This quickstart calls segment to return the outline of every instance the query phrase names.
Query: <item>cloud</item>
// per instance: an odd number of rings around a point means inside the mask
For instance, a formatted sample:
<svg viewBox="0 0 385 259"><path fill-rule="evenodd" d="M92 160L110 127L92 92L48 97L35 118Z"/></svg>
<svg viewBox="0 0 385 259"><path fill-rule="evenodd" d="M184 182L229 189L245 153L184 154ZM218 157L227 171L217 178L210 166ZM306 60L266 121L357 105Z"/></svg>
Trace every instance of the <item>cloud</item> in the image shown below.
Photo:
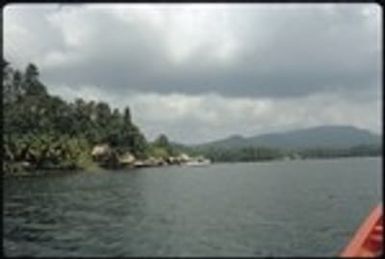
<svg viewBox="0 0 385 259"><path fill-rule="evenodd" d="M97 99L102 98L120 107L130 105L134 111L133 116L151 137L162 131L182 141L185 131L194 128L189 141L197 141L235 133L254 134L269 130L327 123L345 123L380 131L382 47L381 40L382 19L380 6L375 4L209 4L126 4L65 5L49 4L10 4L4 10L4 57L20 67L32 61L40 67L43 80L51 91L69 99L75 96Z"/></svg>
<svg viewBox="0 0 385 259"><path fill-rule="evenodd" d="M79 7L70 5L59 9L55 6L49 9L31 11L31 6L7 8L5 14L6 55L18 37L26 36L30 45L21 47L34 55L22 54L25 59L32 58L41 63L45 78L51 83L65 82L73 84L96 84L110 87L117 91L133 90L166 93L176 92L198 94L213 91L225 96L266 96L281 97L310 94L315 92L328 91L336 87L348 90L363 87L373 87L379 84L380 62L380 36L375 27L380 27L379 7L375 5L330 5L326 6L290 5L238 5L233 8L229 6L183 5L132 5L120 6L108 5ZM23 18L26 13L36 22L31 23ZM48 31L50 36L49 45L45 39Z"/></svg>

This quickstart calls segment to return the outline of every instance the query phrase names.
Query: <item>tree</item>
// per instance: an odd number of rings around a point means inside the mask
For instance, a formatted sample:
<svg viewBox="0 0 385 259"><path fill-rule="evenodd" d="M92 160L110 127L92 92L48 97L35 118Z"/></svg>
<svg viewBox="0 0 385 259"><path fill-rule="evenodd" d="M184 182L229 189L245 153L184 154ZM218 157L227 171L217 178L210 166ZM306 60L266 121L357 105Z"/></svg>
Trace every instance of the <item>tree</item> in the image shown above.
<svg viewBox="0 0 385 259"><path fill-rule="evenodd" d="M153 146L156 147L162 148L166 150L169 156L170 155L176 155L176 152L170 143L166 135L164 134L160 134L157 139L153 142Z"/></svg>
<svg viewBox="0 0 385 259"><path fill-rule="evenodd" d="M79 98L73 102L69 103L56 96L49 95L44 85L40 82L38 68L33 64L29 64L23 72L13 69L3 59L3 85L7 86L3 89L4 99L3 111L4 117L3 147L6 163L19 163L27 160L37 168L49 165L75 167L81 164L91 162L91 149L96 144L105 143L110 145L115 153L129 151L137 157L144 158L148 149L148 143L138 127L132 123L129 106L125 108L122 115L117 108L112 111L109 105L105 102L85 101ZM9 168L3 164L3 168Z"/></svg>
<svg viewBox="0 0 385 259"><path fill-rule="evenodd" d="M13 77L13 81L12 83L15 90L16 99L17 98L18 98L24 94L22 91L22 85L23 77L22 73L18 70L15 70Z"/></svg>
<svg viewBox="0 0 385 259"><path fill-rule="evenodd" d="M107 126L108 123L111 116L111 110L108 104L103 102L100 102L96 104L95 110L97 123L101 126Z"/></svg>
<svg viewBox="0 0 385 259"><path fill-rule="evenodd" d="M3 77L3 103L6 104L11 103L13 100L13 95L14 91L12 82L13 72L12 68L10 67L8 62L3 59L2 63Z"/></svg>
<svg viewBox="0 0 385 259"><path fill-rule="evenodd" d="M39 80L39 73L38 69L35 64L29 63L25 71L25 74L23 87L27 95L32 95L43 96L47 95L47 91L45 87Z"/></svg>
<svg viewBox="0 0 385 259"><path fill-rule="evenodd" d="M156 140L154 141L154 145L162 147L167 147L169 146L169 142L167 136L163 134L160 134Z"/></svg>
<svg viewBox="0 0 385 259"><path fill-rule="evenodd" d="M131 124L131 115L129 107L125 107L123 117L123 122L129 124Z"/></svg>

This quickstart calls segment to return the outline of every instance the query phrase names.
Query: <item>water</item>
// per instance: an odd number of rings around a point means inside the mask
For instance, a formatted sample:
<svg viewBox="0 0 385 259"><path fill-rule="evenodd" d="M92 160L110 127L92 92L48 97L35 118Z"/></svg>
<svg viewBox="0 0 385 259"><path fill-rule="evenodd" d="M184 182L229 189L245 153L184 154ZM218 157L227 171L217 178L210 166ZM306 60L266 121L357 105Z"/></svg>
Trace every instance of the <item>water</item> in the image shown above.
<svg viewBox="0 0 385 259"><path fill-rule="evenodd" d="M6 256L223 256L336 256L343 248L360 223L382 198L381 158L351 158L349 159L289 161L254 163L218 164L207 167L166 167L107 172L103 171L30 178L4 179L4 234L3 241Z"/></svg>

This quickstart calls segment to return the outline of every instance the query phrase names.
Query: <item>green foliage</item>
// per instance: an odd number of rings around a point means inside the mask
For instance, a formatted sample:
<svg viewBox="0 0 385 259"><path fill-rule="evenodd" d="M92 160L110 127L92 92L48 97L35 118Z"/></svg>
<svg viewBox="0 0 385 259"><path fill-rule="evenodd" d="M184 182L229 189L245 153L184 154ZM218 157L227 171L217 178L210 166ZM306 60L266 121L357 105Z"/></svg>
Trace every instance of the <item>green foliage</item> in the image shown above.
<svg viewBox="0 0 385 259"><path fill-rule="evenodd" d="M237 161L243 162L260 161L276 159L282 158L285 154L281 151L276 149L267 148L263 147L247 147L243 148L235 148L231 149L219 148L212 148L193 150L193 154L200 153L214 161L239 162Z"/></svg>
<svg viewBox="0 0 385 259"><path fill-rule="evenodd" d="M160 157L164 158L170 156L175 156L179 154L180 153L179 150L172 145L171 144L168 139L166 135L162 134L160 134L156 140L152 143L150 150L150 154L156 157Z"/></svg>
<svg viewBox="0 0 385 259"><path fill-rule="evenodd" d="M5 162L2 167L9 169L11 164L23 163L28 162L33 169L44 168L69 168L86 167L92 165L91 152L93 145L104 143L108 144L120 152L130 151L139 157L145 157L148 149L147 141L137 126L132 123L129 107L125 108L123 114L117 109L112 110L108 104L104 102L86 101L79 99L69 103L56 96L49 95L44 84L40 82L37 65L29 64L23 73L10 67L7 61L3 60L3 112L4 116L3 147Z"/></svg>
<svg viewBox="0 0 385 259"><path fill-rule="evenodd" d="M168 151L164 148L161 147L151 146L148 152L149 155L157 158L162 158L164 159L168 157L169 155Z"/></svg>
<svg viewBox="0 0 385 259"><path fill-rule="evenodd" d="M349 148L342 149L340 148L330 149L320 148L316 148L303 150L298 153L304 158L324 158L343 157L347 157L370 156L377 156L382 155L382 149L380 145L359 145Z"/></svg>

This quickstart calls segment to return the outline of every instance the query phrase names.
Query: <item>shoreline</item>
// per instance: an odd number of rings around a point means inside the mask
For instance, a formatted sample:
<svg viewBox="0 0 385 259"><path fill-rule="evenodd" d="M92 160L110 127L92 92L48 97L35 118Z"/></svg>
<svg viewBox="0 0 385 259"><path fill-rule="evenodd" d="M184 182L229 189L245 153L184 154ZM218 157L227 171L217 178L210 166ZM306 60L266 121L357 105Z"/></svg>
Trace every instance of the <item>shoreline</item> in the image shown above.
<svg viewBox="0 0 385 259"><path fill-rule="evenodd" d="M40 177L56 175L73 174L80 172L90 172L103 170L107 171L126 170L131 170L145 168L156 168L176 166L183 166L194 167L184 164L173 164L151 165L145 165L139 166L129 165L121 166L114 168L105 167L101 166L96 163L91 164L82 168L44 168L36 169L22 170L17 172L9 173L3 173L3 178L24 177ZM382 158L382 155L378 155L376 156L356 156L334 157L320 157L297 159L289 159L291 160L279 159L262 160L252 161L216 161L212 162L208 165L203 166L208 166L214 164L227 164L250 163L255 163L284 162L293 161L326 160L348 159L355 158Z"/></svg>

